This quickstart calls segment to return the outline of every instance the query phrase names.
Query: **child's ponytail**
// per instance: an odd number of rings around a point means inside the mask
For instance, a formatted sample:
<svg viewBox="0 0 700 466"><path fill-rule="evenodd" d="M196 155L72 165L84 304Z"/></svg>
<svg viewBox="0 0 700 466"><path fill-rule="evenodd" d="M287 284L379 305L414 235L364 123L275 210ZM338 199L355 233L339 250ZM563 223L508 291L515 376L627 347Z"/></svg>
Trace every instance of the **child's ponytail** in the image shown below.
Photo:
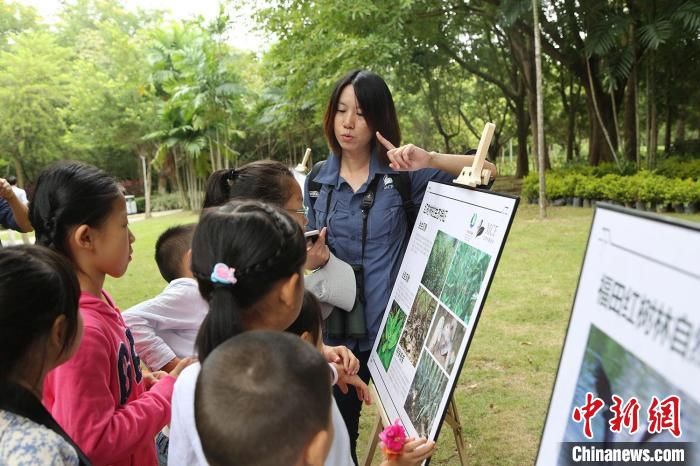
<svg viewBox="0 0 700 466"><path fill-rule="evenodd" d="M192 246L192 271L198 282L200 293L209 303L209 312L198 333L196 344L199 358L202 362L212 350L229 338L243 331L247 315L278 281L301 271L306 258L306 244L300 227L283 209L254 201L233 201L223 206L204 213L195 231Z"/></svg>
<svg viewBox="0 0 700 466"><path fill-rule="evenodd" d="M196 343L197 351L201 361L222 342L233 336L243 332L243 324L241 319L243 312L230 288L221 286L213 288L209 296L209 311L200 328L206 328L206 331L200 331L197 336Z"/></svg>
<svg viewBox="0 0 700 466"><path fill-rule="evenodd" d="M110 214L113 202L122 195L114 178L103 171L90 165L74 162L59 162L44 170L38 178L35 193L29 205L29 216L36 233L36 243L54 249L70 257L66 247L66 239L72 227L85 224L98 228Z"/></svg>
<svg viewBox="0 0 700 466"><path fill-rule="evenodd" d="M203 205L204 209L223 205L233 199L253 199L274 205L284 205L290 197L291 187L296 181L290 170L281 162L269 160L262 160L249 163L237 169L225 169L216 171L210 175L207 181L205 198Z"/></svg>

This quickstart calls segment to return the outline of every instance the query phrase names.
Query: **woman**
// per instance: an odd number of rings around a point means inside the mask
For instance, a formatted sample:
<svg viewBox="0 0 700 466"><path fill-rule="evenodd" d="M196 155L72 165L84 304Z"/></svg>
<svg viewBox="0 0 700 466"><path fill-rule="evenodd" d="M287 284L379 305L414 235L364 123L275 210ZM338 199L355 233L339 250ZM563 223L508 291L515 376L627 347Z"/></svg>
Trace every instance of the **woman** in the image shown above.
<svg viewBox="0 0 700 466"><path fill-rule="evenodd" d="M410 203L419 207L429 180L451 182L464 167L473 163L473 156L452 155L429 152L412 145L400 146L400 130L391 93L381 77L366 70L353 70L338 81L332 94L324 118L324 131L331 153L321 168L307 178L305 194L308 205L308 230L327 228L326 241L332 253L355 268L363 310L365 333L349 332L325 342L329 344L342 344L352 349L361 361L360 375L366 383L369 379L368 359L399 268L410 232ZM345 396L336 389L335 396L348 428L354 453L358 432L359 415L361 404L354 395ZM486 161L484 167L496 175L496 166ZM310 183L321 186L317 194L309 189ZM409 171L407 175L398 176L396 171Z"/></svg>

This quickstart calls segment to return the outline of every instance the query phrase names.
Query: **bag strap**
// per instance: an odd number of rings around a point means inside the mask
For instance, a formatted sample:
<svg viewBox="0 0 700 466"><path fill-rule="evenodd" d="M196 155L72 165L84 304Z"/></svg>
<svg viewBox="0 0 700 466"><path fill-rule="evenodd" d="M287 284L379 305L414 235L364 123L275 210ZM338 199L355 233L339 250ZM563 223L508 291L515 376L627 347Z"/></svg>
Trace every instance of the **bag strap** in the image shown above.
<svg viewBox="0 0 700 466"><path fill-rule="evenodd" d="M367 227L369 212L373 205L376 197L376 192L379 176L375 176L368 187L366 192L362 200L361 208L363 225L362 228L362 249L361 262L364 263L364 258L367 235Z"/></svg>
<svg viewBox="0 0 700 466"><path fill-rule="evenodd" d="M405 172L400 172L389 175L393 181L395 188L399 193L402 199L402 203L403 209L406 215L408 227L408 235L412 230L417 217L417 211L418 209L413 201L411 194L411 180L409 174Z"/></svg>
<svg viewBox="0 0 700 466"><path fill-rule="evenodd" d="M323 185L320 183L314 180L323 167L326 161L322 160L314 164L310 172L307 176L308 182L308 196L309 208L313 209L316 201L320 194L321 189Z"/></svg>

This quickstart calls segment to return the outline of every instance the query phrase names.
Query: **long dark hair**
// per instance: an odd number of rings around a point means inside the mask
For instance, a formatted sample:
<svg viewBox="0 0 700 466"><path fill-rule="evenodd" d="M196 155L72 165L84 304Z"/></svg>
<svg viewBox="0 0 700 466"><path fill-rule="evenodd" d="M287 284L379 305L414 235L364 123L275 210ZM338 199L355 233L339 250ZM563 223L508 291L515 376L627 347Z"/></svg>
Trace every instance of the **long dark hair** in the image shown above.
<svg viewBox="0 0 700 466"><path fill-rule="evenodd" d="M270 160L262 160L249 163L237 169L225 169L216 171L210 175L207 182L203 209L222 205L233 199L253 199L275 205L283 206L291 195L291 184L296 182L290 170L281 162Z"/></svg>
<svg viewBox="0 0 700 466"><path fill-rule="evenodd" d="M364 118L372 132L378 131L393 144L398 147L401 141L401 136L399 124L391 92L383 79L378 75L370 71L357 69L349 72L338 81L331 95L324 117L324 133L331 151L339 157L343 151L336 137L334 127L335 116L338 110L340 95L346 86L352 85L359 105L362 110ZM388 160L386 156L386 150L373 136L371 150L377 150L380 160L388 164Z"/></svg>
<svg viewBox="0 0 700 466"><path fill-rule="evenodd" d="M90 165L74 162L59 162L43 171L37 181L35 193L29 205L29 217L36 234L36 242L70 256L66 241L69 231L73 227L85 224L97 228L110 216L113 202L122 195L114 178L103 171Z"/></svg>
<svg viewBox="0 0 700 466"><path fill-rule="evenodd" d="M243 331L243 321L249 311L254 308L256 303L269 292L276 282L295 273L300 273L306 258L306 244L300 227L283 209L254 201L232 201L224 206L204 212L195 231L192 246L192 272L198 282L200 293L209 304L209 311L200 328L196 341L199 359L203 361L213 349L227 339ZM235 269L235 285L215 283L210 280L212 272L216 263L222 263Z"/></svg>
<svg viewBox="0 0 700 466"><path fill-rule="evenodd" d="M28 352L36 341L47 336L57 317L65 315L67 326L66 336L63 346L64 350L72 345L78 330L78 309L80 293L79 283L70 262L59 254L41 246L19 246L0 249L0 340L2 347L0 354L0 381L8 378L23 361Z"/></svg>

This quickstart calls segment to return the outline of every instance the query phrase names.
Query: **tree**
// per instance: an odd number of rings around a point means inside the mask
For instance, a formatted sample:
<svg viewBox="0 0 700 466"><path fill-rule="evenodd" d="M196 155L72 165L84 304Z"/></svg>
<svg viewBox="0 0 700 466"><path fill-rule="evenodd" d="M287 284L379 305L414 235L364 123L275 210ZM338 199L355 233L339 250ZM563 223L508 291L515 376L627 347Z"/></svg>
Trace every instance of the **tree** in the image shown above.
<svg viewBox="0 0 700 466"><path fill-rule="evenodd" d="M60 158L64 147L62 139L66 131L64 111L67 105L70 93L69 59L69 51L57 45L53 37L47 32L25 32L11 37L12 44L7 46L6 50L0 52L0 149L13 163L20 185L24 185L27 175L32 177L41 165Z"/></svg>

